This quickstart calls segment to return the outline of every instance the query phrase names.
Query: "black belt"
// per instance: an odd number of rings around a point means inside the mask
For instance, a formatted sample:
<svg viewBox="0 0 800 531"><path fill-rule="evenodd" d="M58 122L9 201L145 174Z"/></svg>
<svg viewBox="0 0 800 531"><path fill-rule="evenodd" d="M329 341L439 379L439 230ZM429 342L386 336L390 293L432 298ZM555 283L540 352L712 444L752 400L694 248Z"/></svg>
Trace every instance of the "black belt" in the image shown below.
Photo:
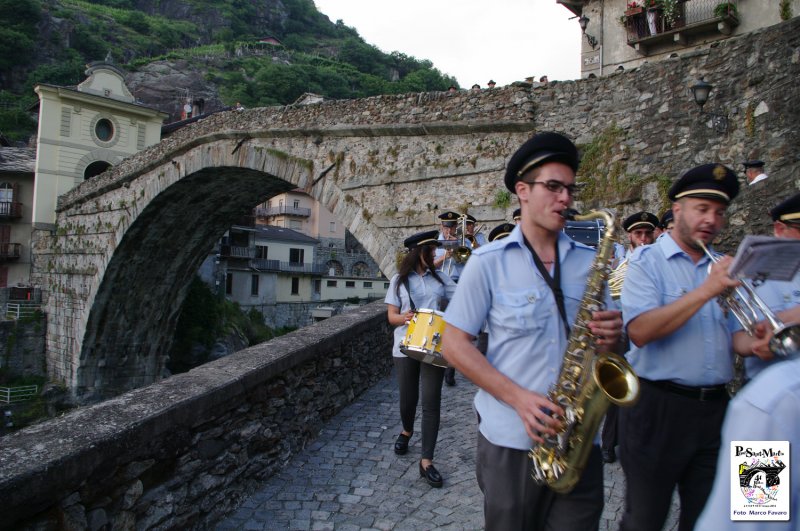
<svg viewBox="0 0 800 531"><path fill-rule="evenodd" d="M725 384L721 384L712 386L700 387L687 386L666 380L655 381L646 379L640 377L640 380L668 392L700 401L714 401L728 399L729 397Z"/></svg>

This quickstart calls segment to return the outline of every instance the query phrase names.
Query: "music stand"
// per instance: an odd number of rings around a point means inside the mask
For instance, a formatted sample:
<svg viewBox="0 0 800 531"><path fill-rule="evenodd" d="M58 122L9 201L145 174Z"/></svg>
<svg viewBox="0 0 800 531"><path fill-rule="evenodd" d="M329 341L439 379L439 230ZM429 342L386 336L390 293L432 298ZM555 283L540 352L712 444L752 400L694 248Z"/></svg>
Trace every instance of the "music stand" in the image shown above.
<svg viewBox="0 0 800 531"><path fill-rule="evenodd" d="M748 235L741 243L729 268L730 275L734 278L752 278L755 284L759 284L766 280L788 281L794 278L800 268L800 240L796 239Z"/></svg>

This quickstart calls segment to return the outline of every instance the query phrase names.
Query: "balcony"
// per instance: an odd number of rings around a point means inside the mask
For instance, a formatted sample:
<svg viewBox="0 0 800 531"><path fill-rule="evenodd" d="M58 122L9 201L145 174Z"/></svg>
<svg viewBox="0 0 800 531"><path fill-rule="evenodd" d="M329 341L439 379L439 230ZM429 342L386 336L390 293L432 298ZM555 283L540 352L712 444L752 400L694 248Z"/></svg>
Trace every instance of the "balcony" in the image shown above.
<svg viewBox="0 0 800 531"><path fill-rule="evenodd" d="M255 255L255 249L250 247L229 245L228 244L220 245L220 250L219 254L221 258L229 258L252 259Z"/></svg>
<svg viewBox="0 0 800 531"><path fill-rule="evenodd" d="M11 219L17 219L22 217L22 203L18 202L4 202L0 202L0 218Z"/></svg>
<svg viewBox="0 0 800 531"><path fill-rule="evenodd" d="M261 207L256 207L255 211L256 217L270 217L274 216L287 215L301 217L310 217L311 213L311 208L305 208L285 206L279 206L277 207L271 207L267 208Z"/></svg>
<svg viewBox="0 0 800 531"><path fill-rule="evenodd" d="M659 8L646 9L642 7L627 10L621 19L627 31L627 44L645 56L653 46L671 43L687 45L692 36L717 32L728 36L739 23L737 0L722 1L716 0L678 0L670 2L662 0ZM671 10L668 6L674 6Z"/></svg>
<svg viewBox="0 0 800 531"><path fill-rule="evenodd" d="M21 243L0 243L0 261L9 261L18 260L21 255Z"/></svg>
<svg viewBox="0 0 800 531"><path fill-rule="evenodd" d="M250 261L250 267L262 272L275 272L299 274L322 275L327 271L323 265L307 263L291 262L267 259L254 259Z"/></svg>

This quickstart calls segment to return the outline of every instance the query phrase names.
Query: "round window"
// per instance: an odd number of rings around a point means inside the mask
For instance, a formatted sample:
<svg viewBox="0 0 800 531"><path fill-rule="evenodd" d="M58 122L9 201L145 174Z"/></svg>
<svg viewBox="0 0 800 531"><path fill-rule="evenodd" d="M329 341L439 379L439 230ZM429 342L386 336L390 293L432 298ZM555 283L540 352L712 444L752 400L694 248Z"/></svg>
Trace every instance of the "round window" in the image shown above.
<svg viewBox="0 0 800 531"><path fill-rule="evenodd" d="M112 122L108 119L105 118L98 120L95 126L95 133L98 139L105 142L111 140L114 134L114 128Z"/></svg>

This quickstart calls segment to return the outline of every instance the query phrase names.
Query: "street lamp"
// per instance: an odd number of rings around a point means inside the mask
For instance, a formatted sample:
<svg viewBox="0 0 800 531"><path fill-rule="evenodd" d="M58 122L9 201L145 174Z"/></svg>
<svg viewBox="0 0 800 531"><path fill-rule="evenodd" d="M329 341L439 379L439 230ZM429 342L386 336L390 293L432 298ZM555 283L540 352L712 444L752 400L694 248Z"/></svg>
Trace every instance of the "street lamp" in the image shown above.
<svg viewBox="0 0 800 531"><path fill-rule="evenodd" d="M695 84L690 87L694 100L700 108L701 115L707 115L711 117L714 130L719 133L727 133L728 127L728 119L727 115L704 111L704 106L708 100L711 92L713 89L713 85L707 82L701 77Z"/></svg>
<svg viewBox="0 0 800 531"><path fill-rule="evenodd" d="M590 46L595 49L598 43L597 39L593 36L589 34L586 34L586 29L590 20L589 18L582 14L581 15L578 20L580 26L583 34L585 35Z"/></svg>

